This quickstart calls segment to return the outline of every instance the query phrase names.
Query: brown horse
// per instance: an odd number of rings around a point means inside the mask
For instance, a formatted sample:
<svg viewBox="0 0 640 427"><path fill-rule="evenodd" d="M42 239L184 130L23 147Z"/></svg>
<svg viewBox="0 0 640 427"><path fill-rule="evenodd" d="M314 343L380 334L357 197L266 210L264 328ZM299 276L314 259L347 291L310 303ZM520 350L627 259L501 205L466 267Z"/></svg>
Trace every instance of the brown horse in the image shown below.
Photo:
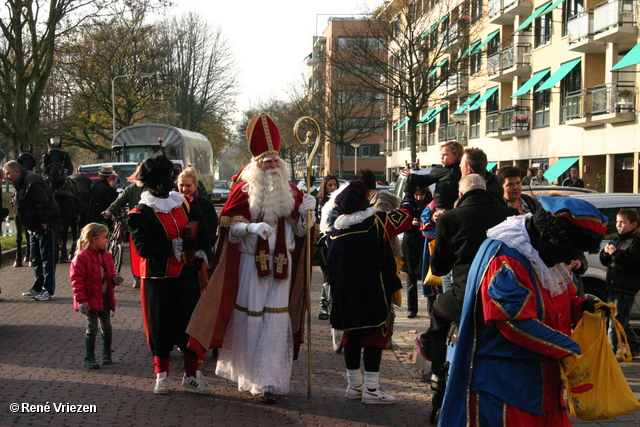
<svg viewBox="0 0 640 427"><path fill-rule="evenodd" d="M17 214L15 196L15 191L11 199L11 203L16 230L16 255L13 267L24 267L24 263L29 267L31 262L30 253L29 237L25 228L24 235L26 243L26 250L24 258L22 256L23 232L23 228ZM33 171L37 163L36 159L33 155L33 148L30 143L29 149L24 149L21 144L20 148L21 152L17 160L17 161L24 169Z"/></svg>
<svg viewBox="0 0 640 427"><path fill-rule="evenodd" d="M61 263L65 263L73 257L74 252L79 230L87 223L87 211L89 203L90 191L92 181L88 176L80 174L68 176L58 163L53 163L50 169L50 174L47 178L54 191L54 197L60 209L61 221L61 227L59 231L59 248L60 252L58 260ZM69 227L71 230L72 241L70 253L67 252L67 247Z"/></svg>

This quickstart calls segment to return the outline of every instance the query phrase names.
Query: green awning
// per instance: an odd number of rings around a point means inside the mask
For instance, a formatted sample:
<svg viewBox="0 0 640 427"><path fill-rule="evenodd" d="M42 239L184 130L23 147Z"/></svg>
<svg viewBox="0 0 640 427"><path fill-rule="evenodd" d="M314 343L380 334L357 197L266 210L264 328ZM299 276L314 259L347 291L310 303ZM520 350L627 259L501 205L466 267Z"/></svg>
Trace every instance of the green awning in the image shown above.
<svg viewBox="0 0 640 427"><path fill-rule="evenodd" d="M426 37L431 33L437 29L439 25L439 23L435 23L427 30L422 34L421 38L425 38Z"/></svg>
<svg viewBox="0 0 640 427"><path fill-rule="evenodd" d="M475 50L477 46L481 44L481 42L482 41L478 40L474 42L464 51L464 53L455 61L457 62L461 60L471 53L471 52Z"/></svg>
<svg viewBox="0 0 640 427"><path fill-rule="evenodd" d="M571 61L562 64L560 68L545 81L536 91L537 92L553 88L556 84L566 76L581 60L581 58L578 58Z"/></svg>
<svg viewBox="0 0 640 427"><path fill-rule="evenodd" d="M560 176L568 169L576 163L580 159L577 157L572 157L568 158L562 158L555 162L550 168L546 170L544 174L544 178L550 183L554 181Z"/></svg>
<svg viewBox="0 0 640 427"><path fill-rule="evenodd" d="M511 98L518 97L516 96L521 96L528 93L531 88L536 85L536 84L550 73L550 69L540 71L536 73L519 88L516 93L511 96Z"/></svg>
<svg viewBox="0 0 640 427"><path fill-rule="evenodd" d="M640 42L630 50L617 64L612 67L611 71L613 71L640 63Z"/></svg>
<svg viewBox="0 0 640 427"><path fill-rule="evenodd" d="M397 130L401 128L409 121L409 117L406 117L399 125L394 128L394 130Z"/></svg>
<svg viewBox="0 0 640 427"><path fill-rule="evenodd" d="M487 90L482 96L478 99L469 107L469 111L471 111L477 109L491 96L497 91L499 87L497 86Z"/></svg>
<svg viewBox="0 0 640 427"><path fill-rule="evenodd" d="M434 111L431 116L427 121L426 123L431 123L437 116L441 111L445 109L448 105L446 102L445 104L443 104Z"/></svg>
<svg viewBox="0 0 640 427"><path fill-rule="evenodd" d="M416 126L425 123L426 120L434 113L436 109L432 107L421 117Z"/></svg>
<svg viewBox="0 0 640 427"><path fill-rule="evenodd" d="M471 55L475 54L481 51L484 47L486 45L494 38L500 33L500 30L496 30L488 35L478 46L474 48L474 49L471 53Z"/></svg>
<svg viewBox="0 0 640 427"><path fill-rule="evenodd" d="M551 2L548 2L537 8L535 10L527 19L520 24L520 26L513 32L515 33L529 26L536 18L544 13L552 4ZM557 0L561 2L563 0Z"/></svg>
<svg viewBox="0 0 640 427"><path fill-rule="evenodd" d="M455 110L454 114L460 114L465 112L467 106L468 106L476 100L480 95L480 93L475 93L469 97L461 104L457 110Z"/></svg>
<svg viewBox="0 0 640 427"><path fill-rule="evenodd" d="M450 58L444 58L435 68L431 70L427 77L430 77L438 71L449 59Z"/></svg>
<svg viewBox="0 0 640 427"><path fill-rule="evenodd" d="M497 166L497 162L488 162L486 168L486 170L490 172L491 170Z"/></svg>

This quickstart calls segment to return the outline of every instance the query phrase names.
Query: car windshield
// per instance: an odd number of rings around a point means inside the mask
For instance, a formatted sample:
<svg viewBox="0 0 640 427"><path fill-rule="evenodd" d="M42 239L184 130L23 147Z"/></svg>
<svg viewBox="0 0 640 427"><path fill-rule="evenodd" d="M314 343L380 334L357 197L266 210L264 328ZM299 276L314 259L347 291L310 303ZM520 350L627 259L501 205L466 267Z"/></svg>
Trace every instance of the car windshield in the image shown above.
<svg viewBox="0 0 640 427"><path fill-rule="evenodd" d="M214 184L214 188L217 189L228 189L229 187L228 183L225 181L216 181Z"/></svg>

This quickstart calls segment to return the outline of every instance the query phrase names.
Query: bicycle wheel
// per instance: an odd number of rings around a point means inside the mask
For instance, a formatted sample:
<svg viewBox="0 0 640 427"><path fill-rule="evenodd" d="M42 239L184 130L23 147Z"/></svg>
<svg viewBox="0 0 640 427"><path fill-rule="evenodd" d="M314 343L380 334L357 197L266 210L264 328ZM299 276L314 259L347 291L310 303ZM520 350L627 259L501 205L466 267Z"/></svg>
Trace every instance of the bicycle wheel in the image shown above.
<svg viewBox="0 0 640 427"><path fill-rule="evenodd" d="M114 266L117 273L120 273L122 267L123 261L123 255L124 251L122 243L116 243L113 247L111 252L114 262Z"/></svg>
<svg viewBox="0 0 640 427"><path fill-rule="evenodd" d="M342 342L343 332L336 330L332 328L331 330L332 338L332 345L335 352L339 354L342 350L343 347Z"/></svg>

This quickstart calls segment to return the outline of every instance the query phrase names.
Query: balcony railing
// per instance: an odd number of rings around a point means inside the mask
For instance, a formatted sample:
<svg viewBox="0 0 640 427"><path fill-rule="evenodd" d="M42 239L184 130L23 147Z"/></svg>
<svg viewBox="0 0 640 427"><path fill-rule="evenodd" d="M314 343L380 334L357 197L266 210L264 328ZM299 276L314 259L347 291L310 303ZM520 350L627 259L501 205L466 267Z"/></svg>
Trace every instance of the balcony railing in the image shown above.
<svg viewBox="0 0 640 427"><path fill-rule="evenodd" d="M531 43L518 43L508 47L503 50L502 64L502 68L505 69L520 65L530 65L530 57Z"/></svg>
<svg viewBox="0 0 640 427"><path fill-rule="evenodd" d="M488 7L488 16L492 16L498 13L501 13L503 8L502 5L502 0L489 0Z"/></svg>
<svg viewBox="0 0 640 427"><path fill-rule="evenodd" d="M567 25L567 34L569 43L573 43L594 34L593 23L593 11L589 11L584 13L576 15L570 18Z"/></svg>
<svg viewBox="0 0 640 427"><path fill-rule="evenodd" d="M459 36L458 31L459 27L458 22L454 22L449 25L446 29L438 34L438 39L439 45L445 49L449 47L457 40L459 40Z"/></svg>
<svg viewBox="0 0 640 427"><path fill-rule="evenodd" d="M440 125L438 129L438 141L443 142L452 140L456 140L463 145L466 145L467 141L467 128L465 123L460 123L454 122Z"/></svg>
<svg viewBox="0 0 640 427"><path fill-rule="evenodd" d="M500 111L496 111L487 113L486 118L486 134L494 134L500 132Z"/></svg>
<svg viewBox="0 0 640 427"><path fill-rule="evenodd" d="M531 43L517 43L504 48L502 51L489 56L487 60L488 75L495 75L507 70L524 66L530 66L531 58L530 54L531 48Z"/></svg>
<svg viewBox="0 0 640 427"><path fill-rule="evenodd" d="M594 12L594 17L593 30L597 33L604 31L616 26L633 25L636 21L636 0L610 0L597 5Z"/></svg>
<svg viewBox="0 0 640 427"><path fill-rule="evenodd" d="M530 111L529 107L517 105L517 106L508 107L498 113L500 113L499 125L502 132L509 131L529 130L530 126Z"/></svg>
<svg viewBox="0 0 640 427"><path fill-rule="evenodd" d="M589 116L591 110L590 106L591 96L591 89L589 88L571 92L564 98L562 108L562 122L566 122L568 120L572 120L585 118Z"/></svg>
<svg viewBox="0 0 640 427"><path fill-rule="evenodd" d="M612 113L635 113L637 90L633 82L613 82L608 84L597 86L592 89L591 102L591 113L594 115Z"/></svg>

